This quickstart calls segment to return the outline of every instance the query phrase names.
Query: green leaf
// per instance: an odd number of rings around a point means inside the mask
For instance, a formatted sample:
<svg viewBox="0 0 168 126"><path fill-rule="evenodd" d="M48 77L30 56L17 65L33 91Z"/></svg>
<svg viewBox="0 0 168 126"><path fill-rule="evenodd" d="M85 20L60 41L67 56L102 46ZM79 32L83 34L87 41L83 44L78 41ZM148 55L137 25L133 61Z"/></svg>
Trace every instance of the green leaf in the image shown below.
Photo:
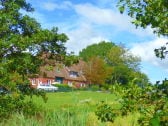
<svg viewBox="0 0 168 126"><path fill-rule="evenodd" d="M119 9L120 13L123 13L125 9L125 7L124 6L120 6Z"/></svg>
<svg viewBox="0 0 168 126"><path fill-rule="evenodd" d="M154 116L150 121L151 122L149 122L151 126L160 126L160 120L158 116Z"/></svg>

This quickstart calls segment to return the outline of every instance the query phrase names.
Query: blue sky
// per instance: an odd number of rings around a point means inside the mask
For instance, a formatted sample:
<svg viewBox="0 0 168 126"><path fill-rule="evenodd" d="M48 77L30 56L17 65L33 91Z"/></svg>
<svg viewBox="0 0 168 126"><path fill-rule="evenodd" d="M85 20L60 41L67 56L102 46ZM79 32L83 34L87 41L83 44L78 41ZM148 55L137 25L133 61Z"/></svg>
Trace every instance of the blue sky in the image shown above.
<svg viewBox="0 0 168 126"><path fill-rule="evenodd" d="M68 42L66 43L67 51L72 51L78 54L82 49L91 44L100 42L104 40L107 41L111 41L117 44L122 43L134 54L141 57L142 62L141 65L141 71L147 74L151 82L154 82L158 80L162 80L168 76L168 60L161 60L155 57L153 50L168 42L168 39L154 35L152 29L149 27L145 29L140 28L136 29L135 26L130 23L132 19L126 15L121 15L118 10L116 6L116 0L57 0L26 0L35 8L35 12L28 14L35 18L41 25L44 28L50 29L55 26L59 28L59 32L64 32L69 38Z"/></svg>

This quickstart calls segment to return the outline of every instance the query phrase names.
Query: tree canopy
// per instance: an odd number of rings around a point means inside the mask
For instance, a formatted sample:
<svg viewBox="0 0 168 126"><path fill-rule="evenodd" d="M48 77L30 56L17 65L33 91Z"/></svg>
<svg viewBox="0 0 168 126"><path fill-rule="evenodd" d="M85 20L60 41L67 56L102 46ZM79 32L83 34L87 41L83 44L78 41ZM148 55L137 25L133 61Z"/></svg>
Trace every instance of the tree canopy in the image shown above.
<svg viewBox="0 0 168 126"><path fill-rule="evenodd" d="M139 26L145 28L148 26L150 26L154 29L154 33L156 33L159 35L168 36L168 1L166 0L119 0L118 2L118 6L121 13L126 12L127 12L128 15L133 18L133 20L132 22L137 26Z"/></svg>
<svg viewBox="0 0 168 126"><path fill-rule="evenodd" d="M26 12L30 12L34 11L31 5L24 0L0 0L0 87L4 87L11 92L12 92L10 96L6 98L2 95L0 95L0 117L5 113L9 114L13 111L21 111L24 106L24 95L28 95L31 96L33 92L37 94L39 92L32 91L27 88L22 89L24 90L19 90L20 85L25 85L30 83L28 79L28 75L32 74L37 73L39 67L43 62L40 57L45 53L50 53L51 55L60 56L66 54L64 44L68 39L66 35L62 33L58 33L58 28L52 28L51 30L43 29L37 21L33 18L27 15L23 15L20 10L25 10ZM8 105L13 105L11 106L8 109Z"/></svg>
<svg viewBox="0 0 168 126"><path fill-rule="evenodd" d="M58 29L54 28L51 30L46 29L42 29L40 25L35 19L28 16L29 15L24 15L19 11L22 9L28 12L32 12L34 10L28 2L27 4L25 0L1 0L0 3L0 26L1 24L0 33L0 76L1 78L0 83L5 85L5 86L9 83L11 83L11 80L5 80L8 78L8 74L11 74L16 73L21 76L23 81L25 80L24 77L27 74L35 73L40 63L38 56L42 54L44 52L48 52L52 54L65 54L65 49L64 44L68 38L65 34L58 34Z"/></svg>
<svg viewBox="0 0 168 126"><path fill-rule="evenodd" d="M94 84L103 85L111 73L111 71L110 67L108 67L104 60L101 58L97 57L94 57L90 58L88 62L87 61L84 67L84 74L86 78L89 83L90 84Z"/></svg>
<svg viewBox="0 0 168 126"><path fill-rule="evenodd" d="M118 2L118 6L121 13L126 12L127 12L128 15L133 18L133 19L132 23L136 25L137 27L139 26L145 28L148 26L150 26L154 31L157 35L162 35L166 37L168 37L168 0L119 0ZM158 57L162 59L164 59L168 53L167 48L167 46L165 45L154 50L155 52L156 57Z"/></svg>
<svg viewBox="0 0 168 126"><path fill-rule="evenodd" d="M114 46L115 46L115 44L111 42L107 42L103 41L97 44L93 44L88 46L81 51L79 52L79 56L83 58L83 60L87 61L87 59L88 61L91 57L96 56L100 57L104 59L106 56L109 50Z"/></svg>
<svg viewBox="0 0 168 126"><path fill-rule="evenodd" d="M79 53L79 57L80 57L86 60L87 64L87 66L85 69L86 78L88 77L91 82L97 84L104 83L114 84L116 82L124 84L126 84L133 80L133 79L138 78L141 76L141 78L139 81L139 83L144 82L148 82L147 76L141 72L140 71L140 58L135 56L129 52L129 50L124 48L124 47L113 44L115 43L109 42L101 42L97 44L90 45L84 49ZM99 82L100 77L102 81L100 81ZM141 81L144 79L146 81ZM104 69L104 73L103 71Z"/></svg>

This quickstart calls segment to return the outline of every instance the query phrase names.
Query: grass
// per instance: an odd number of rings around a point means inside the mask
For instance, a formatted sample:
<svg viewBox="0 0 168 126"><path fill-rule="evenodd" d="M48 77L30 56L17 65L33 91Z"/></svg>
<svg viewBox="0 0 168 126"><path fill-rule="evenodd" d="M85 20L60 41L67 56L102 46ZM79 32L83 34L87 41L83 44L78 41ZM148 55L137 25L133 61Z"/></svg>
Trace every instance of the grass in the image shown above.
<svg viewBox="0 0 168 126"><path fill-rule="evenodd" d="M114 102L116 98L116 96L110 93L97 92L87 91L76 91L72 92L63 92L51 93L47 93L48 100L47 103L44 103L41 97L33 97L33 101L38 104L41 105L47 109L56 110L66 106L69 107L79 105L79 106L86 103L87 105L87 103L92 105L96 105L97 103L101 101L109 102Z"/></svg>
<svg viewBox="0 0 168 126"><path fill-rule="evenodd" d="M32 117L27 118L22 114L15 113L10 119L0 123L0 126L137 126L137 120L138 114L136 113L123 118L121 117L117 117L116 121L114 123L108 122L104 123L97 119L97 117L94 113L97 107L97 105L100 101L104 101L116 107L120 105L116 102L118 98L114 95L110 93L97 92L87 91L75 91L71 92L65 92L47 93L48 100L47 103L44 103L41 97L33 97L33 101L37 104L42 106L44 109L42 112Z"/></svg>

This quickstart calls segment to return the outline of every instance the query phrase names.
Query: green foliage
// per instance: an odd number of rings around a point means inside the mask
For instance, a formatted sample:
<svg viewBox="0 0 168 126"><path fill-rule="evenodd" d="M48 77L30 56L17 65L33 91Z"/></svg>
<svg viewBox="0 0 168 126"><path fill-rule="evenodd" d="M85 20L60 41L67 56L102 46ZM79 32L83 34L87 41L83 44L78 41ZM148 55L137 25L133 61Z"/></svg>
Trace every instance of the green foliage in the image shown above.
<svg viewBox="0 0 168 126"><path fill-rule="evenodd" d="M68 86L70 85L64 84L55 84L56 87L58 87L58 92L69 92L76 89L73 89L75 88Z"/></svg>
<svg viewBox="0 0 168 126"><path fill-rule="evenodd" d="M100 89L99 85L97 85L91 84L89 88L91 91L99 91Z"/></svg>
<svg viewBox="0 0 168 126"><path fill-rule="evenodd" d="M117 82L118 83L127 84L133 80L134 78L145 79L141 77L138 77L138 73L140 73L142 74L139 67L140 65L140 58L135 56L129 52L130 51L124 48L125 47L116 46L114 47L112 47L107 56L107 62L112 68L112 76L109 81L113 84L113 83Z"/></svg>
<svg viewBox="0 0 168 126"><path fill-rule="evenodd" d="M118 6L121 13L122 13L125 11L127 12L129 16L134 18L135 19L131 22L137 26L139 26L145 28L148 26L152 26L150 27L154 28L154 33L156 33L160 35L168 36L168 19L167 21L168 13L168 1L166 0L119 0L118 2Z"/></svg>
<svg viewBox="0 0 168 126"><path fill-rule="evenodd" d="M166 46L163 46L159 48L154 50L156 57L158 57L162 59L164 59L166 56L167 52L166 48L167 50Z"/></svg>
<svg viewBox="0 0 168 126"><path fill-rule="evenodd" d="M24 88L18 89L18 85L23 85L21 86L29 85L29 81L28 79L29 75L36 74L40 65L44 63L41 58L45 51L56 57L61 56L66 54L64 44L68 39L66 35L58 33L58 28L53 28L50 30L42 29L39 23L35 19L30 17L27 15L23 15L20 10L23 10L27 12L31 12L34 10L29 3L26 2L26 0L0 0L0 27L1 25L0 32L0 86L4 87L11 93L10 96L0 95L0 105L1 111L0 116L3 117L3 115L8 116L12 112L19 111L23 111L24 113L31 114L37 110L34 108L32 103L28 103L28 104L24 102L24 96L41 95L46 101L45 93L41 93L29 88ZM32 110L29 111L28 106L26 108L26 104L31 106Z"/></svg>
<svg viewBox="0 0 168 126"><path fill-rule="evenodd" d="M106 58L107 54L112 47L116 45L115 44L111 42L107 42L103 41L97 44L93 44L89 46L81 51L80 50L79 56L82 57L83 60L87 61L91 58L94 57L98 57L104 59Z"/></svg>
<svg viewBox="0 0 168 126"><path fill-rule="evenodd" d="M103 122L107 122L107 121L111 122L115 122L114 121L117 115L116 114L114 111L114 109L108 104L107 104L103 101L102 100L101 104L99 104L96 111L95 110L95 114L99 117L97 118Z"/></svg>
<svg viewBox="0 0 168 126"><path fill-rule="evenodd" d="M11 75L15 74L19 74L17 75L21 77L16 80L18 80L21 78L24 84L28 74L30 74L37 73L37 69L41 64L42 63L39 58L39 55L43 54L43 52L49 52L54 55L55 54L65 54L65 49L64 44L68 38L65 34L58 34L58 30L57 28L53 28L52 30L43 29L41 28L39 23L38 23L32 18L26 15L24 15L19 11L22 9L30 13L33 9L30 4L26 3L26 1L24 0L17 0L13 1L1 1L0 4L1 8L0 9L0 25L3 26L0 30L0 51L0 70L1 84L3 84L7 85L12 81L14 81L7 77L9 76L9 72Z"/></svg>
<svg viewBox="0 0 168 126"><path fill-rule="evenodd" d="M67 66L70 66L79 62L79 57L75 55L74 54L72 51L71 53L67 54L64 59L63 63Z"/></svg>
<svg viewBox="0 0 168 126"><path fill-rule="evenodd" d="M148 26L150 26L156 34L166 36L167 38L168 34L168 18L167 20L168 14L168 1L166 0L119 0L117 6L118 6L121 13L125 12L123 11L127 12L128 15L133 18L132 24L133 23L137 27L139 26L145 28ZM167 50L165 45L161 47L154 50L157 57L164 59L167 54Z"/></svg>
<svg viewBox="0 0 168 126"><path fill-rule="evenodd" d="M111 87L112 86L108 84L104 84L102 85L101 86L101 90L108 91Z"/></svg>
<svg viewBox="0 0 168 126"><path fill-rule="evenodd" d="M128 84L130 85L124 86L118 85L118 84L113 86L111 89L112 92L121 97L122 98L118 101L121 103L121 107L119 110L122 116L129 115L127 114L137 112L141 114L139 119L138 120L139 125L144 126L149 125L154 126L161 125L166 126L168 122L168 117L167 113L168 109L168 103L167 94L163 88L159 88L157 87L161 87L162 84L158 86L159 85L146 85L143 87L141 87L133 83ZM164 82L163 85L165 84Z"/></svg>
<svg viewBox="0 0 168 126"><path fill-rule="evenodd" d="M38 107L40 106L36 106L33 102L29 101L24 101L24 99L23 101L24 97L18 94L8 94L10 95L0 96L0 118L2 119L6 119L10 117L12 113L13 114L17 112L20 113L22 113L27 116L31 116L40 111Z"/></svg>
<svg viewBox="0 0 168 126"><path fill-rule="evenodd" d="M157 82L159 83L156 83L156 87L160 90L165 94L166 94L167 97L168 95L168 81L165 77L165 81L164 79L160 85L160 81Z"/></svg>
<svg viewBox="0 0 168 126"><path fill-rule="evenodd" d="M79 56L87 62L84 71L85 69L85 75L87 79L90 83L95 84L105 84L103 83L113 84L116 82L118 83L127 84L133 80L134 78L138 78L137 84L138 83L140 84L148 82L148 80L147 76L140 71L140 58L135 56L129 52L130 51L122 46L115 45L114 43L106 42L101 42L98 44L94 44L87 47L80 52Z"/></svg>
<svg viewBox="0 0 168 126"><path fill-rule="evenodd" d="M23 96L29 96L31 98L34 96L32 95L41 96L44 102L47 102L48 99L47 99L45 91L42 91L32 88L28 85L24 85L20 84L21 85L17 85L17 87L19 91L19 93Z"/></svg>

